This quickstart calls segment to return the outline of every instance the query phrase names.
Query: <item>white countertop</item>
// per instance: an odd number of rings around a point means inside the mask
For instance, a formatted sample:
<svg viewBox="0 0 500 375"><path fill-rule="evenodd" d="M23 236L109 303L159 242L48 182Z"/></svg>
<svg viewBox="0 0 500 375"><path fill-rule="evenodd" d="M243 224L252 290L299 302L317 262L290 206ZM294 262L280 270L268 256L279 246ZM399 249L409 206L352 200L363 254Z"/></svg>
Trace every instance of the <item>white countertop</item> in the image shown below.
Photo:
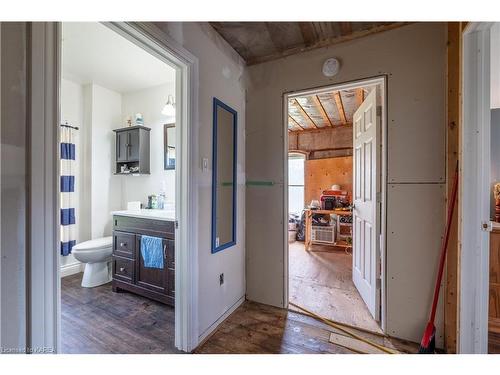
<svg viewBox="0 0 500 375"><path fill-rule="evenodd" d="M114 211L111 213L112 215L133 217L149 219L161 220L170 221L175 221L175 211L171 210L149 209L141 209L139 210L130 210Z"/></svg>

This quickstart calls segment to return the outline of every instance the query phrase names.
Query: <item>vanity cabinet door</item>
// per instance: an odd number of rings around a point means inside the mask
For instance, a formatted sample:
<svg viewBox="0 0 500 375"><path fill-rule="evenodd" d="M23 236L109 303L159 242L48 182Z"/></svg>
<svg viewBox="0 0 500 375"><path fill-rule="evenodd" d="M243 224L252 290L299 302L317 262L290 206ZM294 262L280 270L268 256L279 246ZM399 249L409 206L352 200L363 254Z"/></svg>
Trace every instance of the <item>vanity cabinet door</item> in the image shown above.
<svg viewBox="0 0 500 375"><path fill-rule="evenodd" d="M136 285L162 294L167 294L168 288L168 281L167 270L168 268L166 256L166 240L163 240L164 269L152 268L148 268L144 266L144 261L141 254L141 235L136 235Z"/></svg>
<svg viewBox="0 0 500 375"><path fill-rule="evenodd" d="M175 240L164 240L166 247L167 267L168 289L167 294L175 299Z"/></svg>

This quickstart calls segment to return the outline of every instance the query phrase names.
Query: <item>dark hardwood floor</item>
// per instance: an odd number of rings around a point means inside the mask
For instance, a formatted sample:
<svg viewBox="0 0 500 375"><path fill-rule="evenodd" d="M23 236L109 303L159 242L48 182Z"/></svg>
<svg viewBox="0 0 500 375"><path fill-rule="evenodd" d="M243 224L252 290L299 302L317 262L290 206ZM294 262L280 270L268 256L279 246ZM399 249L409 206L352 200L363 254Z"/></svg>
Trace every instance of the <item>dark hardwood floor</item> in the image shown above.
<svg viewBox="0 0 500 375"><path fill-rule="evenodd" d="M247 301L225 320L213 335L197 348L195 353L212 354L275 354L280 353L303 354L317 354L321 353L342 354L354 353L353 351L329 342L331 332L342 334L341 332L315 319L299 313ZM356 331L356 333L377 343L407 353L415 353L418 349L418 345L391 338L382 337L368 333Z"/></svg>
<svg viewBox="0 0 500 375"><path fill-rule="evenodd" d="M174 333L175 329L174 316L174 308L162 304L127 292L115 293L111 291L111 283L95 288L84 288L80 287L82 273L66 277L61 280L61 293L62 353L106 354L111 353L123 354L174 353L181 353L174 347Z"/></svg>
<svg viewBox="0 0 500 375"><path fill-rule="evenodd" d="M500 333L498 332L489 331L488 336L488 353L493 354L500 354Z"/></svg>

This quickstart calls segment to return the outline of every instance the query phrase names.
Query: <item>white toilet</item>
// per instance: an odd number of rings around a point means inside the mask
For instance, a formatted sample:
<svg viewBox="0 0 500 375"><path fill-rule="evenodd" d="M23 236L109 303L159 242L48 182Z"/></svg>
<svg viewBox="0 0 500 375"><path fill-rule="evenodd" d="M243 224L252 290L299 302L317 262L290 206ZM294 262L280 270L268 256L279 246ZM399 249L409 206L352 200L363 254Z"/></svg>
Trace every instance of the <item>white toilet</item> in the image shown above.
<svg viewBox="0 0 500 375"><path fill-rule="evenodd" d="M99 238L83 242L76 245L72 248L72 253L75 258L82 263L86 263L82 283L82 287L94 287L105 284L111 281L112 278L109 264L111 260L112 250L112 236Z"/></svg>

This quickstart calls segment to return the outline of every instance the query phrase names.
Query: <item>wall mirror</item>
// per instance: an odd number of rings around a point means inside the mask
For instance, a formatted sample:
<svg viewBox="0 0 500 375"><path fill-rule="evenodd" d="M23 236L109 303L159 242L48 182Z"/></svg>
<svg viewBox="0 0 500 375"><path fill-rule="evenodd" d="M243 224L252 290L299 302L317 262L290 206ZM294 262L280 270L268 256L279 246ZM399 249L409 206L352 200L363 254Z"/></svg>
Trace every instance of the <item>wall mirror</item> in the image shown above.
<svg viewBox="0 0 500 375"><path fill-rule="evenodd" d="M175 142L176 138L175 131L175 124L165 124L164 127L164 170L170 170L175 169Z"/></svg>
<svg viewBox="0 0 500 375"><path fill-rule="evenodd" d="M213 99L213 165L212 188L212 254L232 246L236 243L236 168L237 162L236 158L237 152L237 112L216 98Z"/></svg>

